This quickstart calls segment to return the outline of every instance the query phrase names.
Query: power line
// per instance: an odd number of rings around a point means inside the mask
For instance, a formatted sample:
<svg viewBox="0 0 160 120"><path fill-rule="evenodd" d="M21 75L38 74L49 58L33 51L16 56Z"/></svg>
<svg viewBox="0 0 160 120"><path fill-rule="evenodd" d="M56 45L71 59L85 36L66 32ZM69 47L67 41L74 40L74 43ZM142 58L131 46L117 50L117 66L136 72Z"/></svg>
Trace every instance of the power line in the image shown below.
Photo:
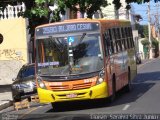
<svg viewBox="0 0 160 120"><path fill-rule="evenodd" d="M150 12L150 0L148 3L148 29L149 43L150 43L149 48L149 58L152 58L152 48L151 35L151 28L150 21L151 23Z"/></svg>

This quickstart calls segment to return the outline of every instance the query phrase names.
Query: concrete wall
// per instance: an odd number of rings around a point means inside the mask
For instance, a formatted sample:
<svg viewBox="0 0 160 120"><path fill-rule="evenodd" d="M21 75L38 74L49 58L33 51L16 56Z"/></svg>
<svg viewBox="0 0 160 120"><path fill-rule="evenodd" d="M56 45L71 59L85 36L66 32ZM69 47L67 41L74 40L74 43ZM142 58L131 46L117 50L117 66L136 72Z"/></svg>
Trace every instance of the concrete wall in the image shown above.
<svg viewBox="0 0 160 120"><path fill-rule="evenodd" d="M134 27L132 27L134 30L135 21L134 17L135 13L133 5L131 3L131 9L129 10L130 11L126 10L126 5L127 5L125 1L126 0L122 0L121 3L122 5L119 10L115 10L114 5L113 3L112 5L113 0L106 0L111 4L106 7L102 7L102 11L104 18L109 19L118 19L125 20L129 20L131 21L131 25Z"/></svg>
<svg viewBox="0 0 160 120"><path fill-rule="evenodd" d="M8 19L0 20L0 34L2 34L4 39L2 43L0 45L0 85L9 84L13 83L12 82L12 78L16 77L17 74L19 70L22 65L27 63L28 62L28 58L27 33L26 19L22 18L15 18L13 19Z"/></svg>
<svg viewBox="0 0 160 120"><path fill-rule="evenodd" d="M144 59L145 59L144 53L143 50L143 46L141 42L142 41L146 39L144 38L140 38L142 39L139 39L138 43L139 41L139 52L142 53L141 58Z"/></svg>

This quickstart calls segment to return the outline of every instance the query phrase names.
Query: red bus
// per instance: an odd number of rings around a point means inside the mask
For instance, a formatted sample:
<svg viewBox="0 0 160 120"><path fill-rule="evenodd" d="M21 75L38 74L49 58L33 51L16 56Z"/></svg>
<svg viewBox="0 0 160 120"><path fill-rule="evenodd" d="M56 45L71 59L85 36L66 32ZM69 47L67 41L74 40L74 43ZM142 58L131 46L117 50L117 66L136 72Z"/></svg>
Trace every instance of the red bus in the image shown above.
<svg viewBox="0 0 160 120"><path fill-rule="evenodd" d="M93 99L106 98L110 97L111 99L115 99L115 93L119 90L125 87L127 90L131 90L131 82L137 74L137 69L134 43L132 33L132 29L129 21L115 20L102 20L80 19L75 20L67 20L63 22L59 22L38 26L35 31L36 62L36 75L37 87L40 103L52 103L52 105L57 102Z"/></svg>

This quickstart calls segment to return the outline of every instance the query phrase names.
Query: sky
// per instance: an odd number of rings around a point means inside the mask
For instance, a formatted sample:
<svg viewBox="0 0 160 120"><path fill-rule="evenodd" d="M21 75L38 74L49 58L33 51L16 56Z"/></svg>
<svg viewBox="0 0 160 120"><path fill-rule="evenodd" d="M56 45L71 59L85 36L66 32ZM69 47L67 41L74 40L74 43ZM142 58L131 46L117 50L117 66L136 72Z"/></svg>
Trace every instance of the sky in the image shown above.
<svg viewBox="0 0 160 120"><path fill-rule="evenodd" d="M148 7L148 3L142 4L140 4L132 3L132 5L134 8L134 10L136 14L140 14L143 19L143 20L140 21L140 24L148 24L148 13L147 15ZM159 9L156 7L156 2L155 4L153 0L150 2L150 9L151 19L152 23L155 23L155 17L157 13L157 9L158 9L159 15L160 16L160 2L157 3L158 5L159 3ZM158 18L160 19L160 17Z"/></svg>

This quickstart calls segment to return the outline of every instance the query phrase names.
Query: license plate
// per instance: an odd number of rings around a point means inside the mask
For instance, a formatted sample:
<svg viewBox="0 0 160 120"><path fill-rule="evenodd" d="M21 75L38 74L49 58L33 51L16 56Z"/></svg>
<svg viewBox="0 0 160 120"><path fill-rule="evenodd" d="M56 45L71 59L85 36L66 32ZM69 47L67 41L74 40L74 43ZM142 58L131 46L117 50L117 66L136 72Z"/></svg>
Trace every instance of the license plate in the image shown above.
<svg viewBox="0 0 160 120"><path fill-rule="evenodd" d="M77 94L73 93L69 94L67 94L66 97L69 98L73 98L77 97Z"/></svg>
<svg viewBox="0 0 160 120"><path fill-rule="evenodd" d="M34 89L28 88L24 88L24 93L32 92L33 90Z"/></svg>

